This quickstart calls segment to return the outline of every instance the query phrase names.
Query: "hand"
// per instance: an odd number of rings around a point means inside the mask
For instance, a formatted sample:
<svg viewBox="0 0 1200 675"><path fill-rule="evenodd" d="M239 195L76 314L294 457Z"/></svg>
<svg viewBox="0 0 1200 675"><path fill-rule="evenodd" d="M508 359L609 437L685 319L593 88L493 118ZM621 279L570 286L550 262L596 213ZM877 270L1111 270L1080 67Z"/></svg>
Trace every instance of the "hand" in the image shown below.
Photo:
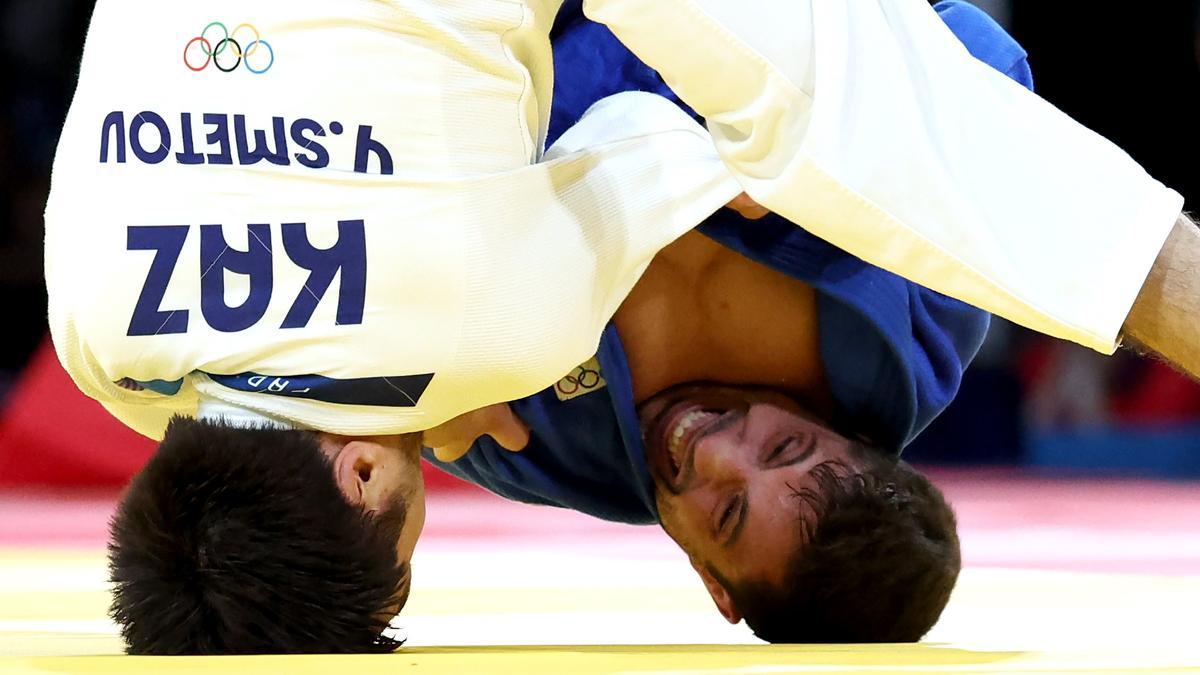
<svg viewBox="0 0 1200 675"><path fill-rule="evenodd" d="M743 217L752 220L758 220L769 214L770 210L755 202L747 193L742 193L729 202L726 207L732 209L738 213Z"/></svg>
<svg viewBox="0 0 1200 675"><path fill-rule="evenodd" d="M439 426L424 432L423 444L433 450L436 458L443 462L453 462L465 455L480 436L489 435L504 449L514 452L522 450L527 446L530 439L529 428L511 409L507 402L485 407L459 416Z"/></svg>

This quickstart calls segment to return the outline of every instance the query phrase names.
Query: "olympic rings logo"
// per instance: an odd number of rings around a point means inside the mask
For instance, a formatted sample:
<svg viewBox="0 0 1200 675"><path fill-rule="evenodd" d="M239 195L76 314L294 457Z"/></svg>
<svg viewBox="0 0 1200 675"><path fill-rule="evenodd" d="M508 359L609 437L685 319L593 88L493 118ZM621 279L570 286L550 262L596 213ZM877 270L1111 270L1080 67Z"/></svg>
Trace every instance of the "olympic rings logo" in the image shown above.
<svg viewBox="0 0 1200 675"><path fill-rule="evenodd" d="M256 75L264 74L272 68L275 60L275 54L270 43L262 39L257 28L252 24L244 23L229 31L223 23L215 21L208 24L200 34L187 42L183 54L183 60L186 67L195 72L202 72L211 64L224 73L235 71L244 62L246 70ZM251 64L250 59L261 48L265 48L265 52L269 57L265 66L257 68ZM253 38L243 49L242 45L237 39L239 32L245 30L252 34ZM224 35L214 46L208 37L210 30L218 27ZM204 58L203 63L196 65L196 51L202 52ZM228 54L233 56L232 64L229 57L221 54ZM261 65L263 60L261 57L255 60Z"/></svg>
<svg viewBox="0 0 1200 675"><path fill-rule="evenodd" d="M555 386L558 393L564 396L570 396L578 393L582 390L591 390L596 388L603 382L599 371L586 367L594 364L590 362L576 367L572 372L560 380Z"/></svg>

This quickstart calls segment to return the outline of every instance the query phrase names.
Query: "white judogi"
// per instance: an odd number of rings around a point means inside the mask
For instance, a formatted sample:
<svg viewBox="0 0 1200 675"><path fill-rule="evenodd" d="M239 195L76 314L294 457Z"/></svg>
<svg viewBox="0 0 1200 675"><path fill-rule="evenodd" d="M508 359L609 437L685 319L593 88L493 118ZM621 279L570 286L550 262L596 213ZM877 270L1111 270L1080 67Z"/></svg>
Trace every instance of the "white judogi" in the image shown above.
<svg viewBox="0 0 1200 675"><path fill-rule="evenodd" d="M681 115L635 94L599 112L563 141L565 156L538 166L552 83L548 34L558 0L214 2L180 6L137 0L101 0L92 22L78 90L60 146L47 218L47 272L53 333L60 357L80 387L141 431L158 436L167 412L195 413L201 396L296 423L346 433L389 433L429 428L463 411L539 391L592 353L603 326L655 251L738 192L705 140ZM1043 331L1111 352L1122 321L1182 203L1121 152L969 56L922 0L749 0L588 0L588 13L608 25L705 117L725 162L752 197L864 259ZM393 382L432 376L413 405L394 407L346 402L346 381ZM114 382L177 382L175 395L126 391ZM370 264L356 259L358 239L364 239ZM312 381L335 395L313 399ZM321 282L336 261L339 280ZM136 51L127 41L140 28Z"/></svg>
<svg viewBox="0 0 1200 675"><path fill-rule="evenodd" d="M741 191L724 169L706 132L671 103L649 94L627 94L601 106L562 140L565 151L538 163L549 95L548 18L513 2L346 1L162 3L151 0L101 0L90 28L77 92L60 143L47 213L46 268L52 333L59 357L80 388L140 432L159 437L170 414L196 415L203 399L297 425L350 434L396 433L426 429L474 408L538 392L593 355L605 326L654 254ZM226 74L205 63L204 42L191 42L214 17L228 17L225 27L209 27L206 40ZM129 74L129 30L138 28L140 64ZM236 68L232 43L216 47L228 29L249 61ZM255 29L269 47L250 48ZM255 148L270 157L250 164Z"/></svg>
<svg viewBox="0 0 1200 675"><path fill-rule="evenodd" d="M679 96L705 117L723 159L752 197L800 226L875 265L1039 331L1111 354L1134 300L1183 205L1183 198L1146 174L1127 154L998 72L973 58L924 0L584 0L588 16L606 25L645 62L656 68Z"/></svg>

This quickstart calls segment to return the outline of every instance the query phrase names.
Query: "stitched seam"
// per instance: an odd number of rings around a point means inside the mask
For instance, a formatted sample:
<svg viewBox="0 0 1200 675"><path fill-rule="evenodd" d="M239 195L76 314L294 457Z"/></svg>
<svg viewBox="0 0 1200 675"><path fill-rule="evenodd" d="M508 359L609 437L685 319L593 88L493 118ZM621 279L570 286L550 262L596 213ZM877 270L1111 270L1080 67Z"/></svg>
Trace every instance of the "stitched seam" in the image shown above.
<svg viewBox="0 0 1200 675"><path fill-rule="evenodd" d="M764 67L769 78L782 83L784 88L807 98L813 98L812 94L804 91L780 72L778 67L772 62L728 29L719 21L692 2L687 2L684 7L701 22L716 33L717 37L724 41L728 46L736 50L752 62Z"/></svg>
<svg viewBox="0 0 1200 675"><path fill-rule="evenodd" d="M1043 316L1051 318L1054 323L1100 342L1110 342L1107 338L1077 325L1058 318L1034 302L1023 299L1023 295L1016 293L1000 282L993 280L991 276L982 273L972 265L955 257L942 247L919 232L909 227L875 203L836 180L813 160L808 158L811 166L825 179L832 183L841 192L852 196L857 203L882 217L892 230L903 232L927 246L944 260L951 261L957 266L967 270L973 275L984 282L989 288L1000 292L1010 299L1015 300L1021 305L1031 308Z"/></svg>
<svg viewBox="0 0 1200 675"><path fill-rule="evenodd" d="M518 97L517 114L517 121L519 134L527 160L531 162L536 160L533 149L533 140L529 138L529 121L525 111L526 96L529 92L531 83L532 75L520 60L513 53L507 41L510 34L525 27L529 21L531 13L526 5L522 4L520 8L522 13L521 19L517 25L504 31L500 38L500 44L509 63L522 73L522 90Z"/></svg>

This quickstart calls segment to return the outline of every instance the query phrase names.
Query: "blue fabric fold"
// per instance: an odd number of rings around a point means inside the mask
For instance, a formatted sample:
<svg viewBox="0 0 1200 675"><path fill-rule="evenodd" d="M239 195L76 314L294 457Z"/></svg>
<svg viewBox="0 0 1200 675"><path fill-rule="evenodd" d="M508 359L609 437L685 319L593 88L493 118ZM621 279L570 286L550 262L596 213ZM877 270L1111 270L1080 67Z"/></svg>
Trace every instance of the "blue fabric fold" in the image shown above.
<svg viewBox="0 0 1200 675"><path fill-rule="evenodd" d="M751 223L724 209L700 226L701 233L749 258L812 285L817 290L821 356L838 409L834 425L888 452L898 452L954 399L964 371L985 337L990 315L862 262L775 215ZM513 403L514 412L531 426L531 444L521 453L506 452L487 436L478 440L469 453L455 463L438 463L428 450L425 456L444 470L513 500L568 508L610 520L632 523L657 523L654 495L636 414L628 365L617 331L611 324L604 333L597 358L607 386L582 396L561 401L552 388ZM650 91L683 105L653 69L640 62L603 26L585 20L578 0L567 0L552 32L557 80L549 129L550 143L574 123L595 101L621 91ZM967 2L947 0L934 8L975 57L1031 89L1032 81L1025 52L991 17Z"/></svg>

